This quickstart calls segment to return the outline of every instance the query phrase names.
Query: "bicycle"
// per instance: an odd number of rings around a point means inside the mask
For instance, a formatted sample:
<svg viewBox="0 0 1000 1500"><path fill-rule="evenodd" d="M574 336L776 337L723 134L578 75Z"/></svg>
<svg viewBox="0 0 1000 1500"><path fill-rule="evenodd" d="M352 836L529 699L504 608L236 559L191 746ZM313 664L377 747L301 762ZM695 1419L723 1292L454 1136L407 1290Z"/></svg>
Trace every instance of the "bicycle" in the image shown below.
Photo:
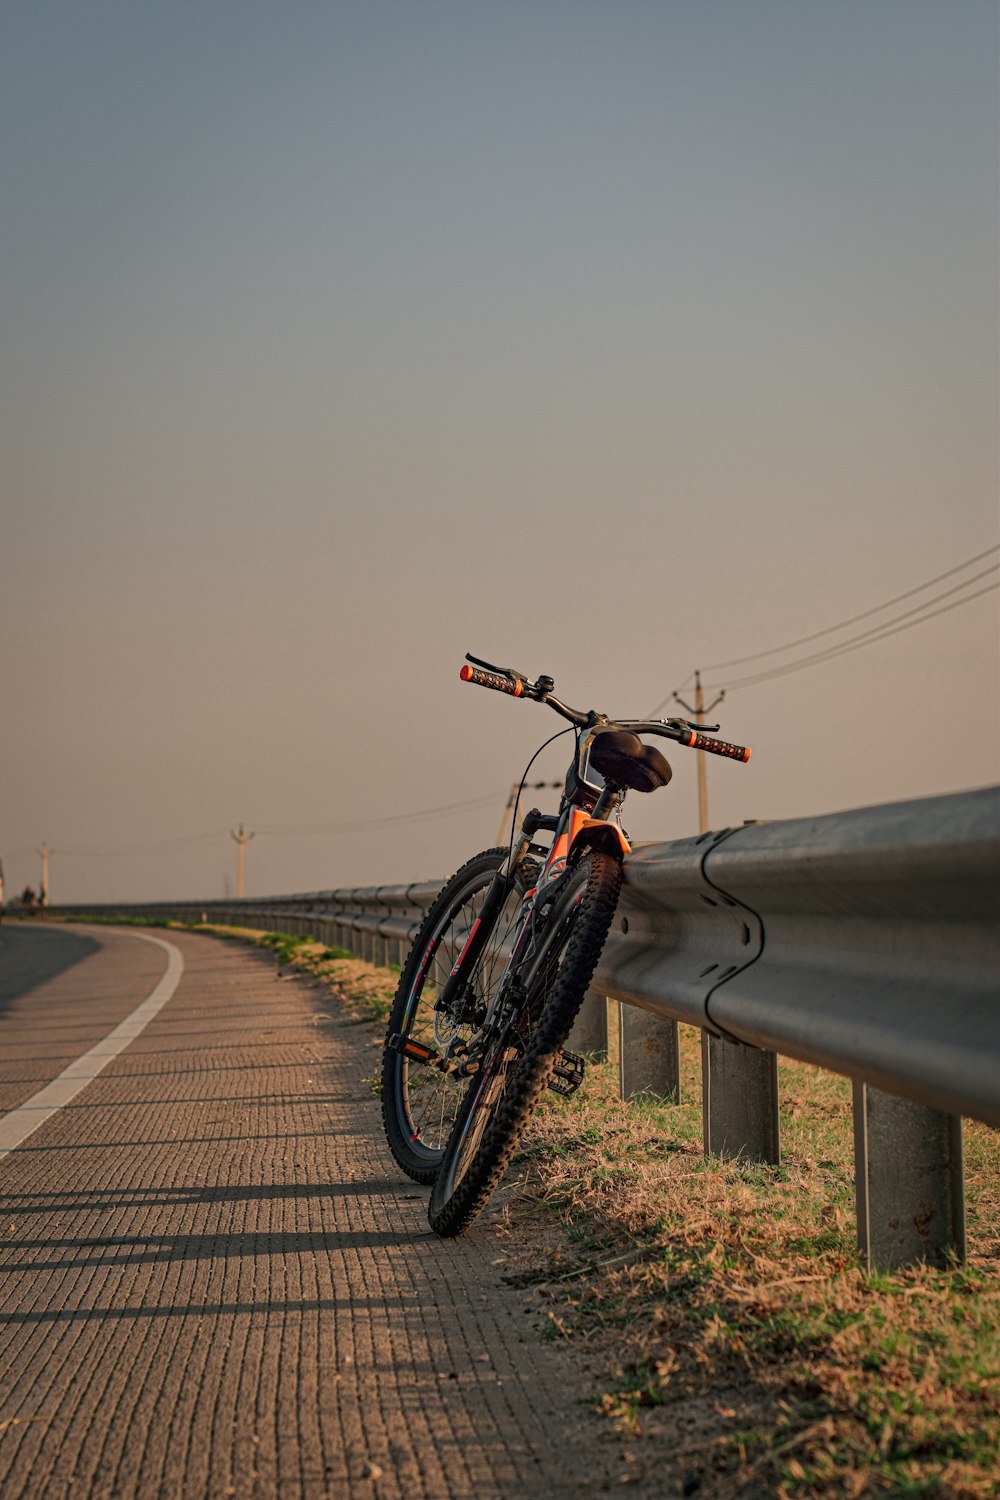
<svg viewBox="0 0 1000 1500"><path fill-rule="evenodd" d="M638 739L644 733L745 763L751 750L713 738L719 727L676 718L614 721L601 712L575 710L554 696L554 680L500 668L467 653L462 680L544 704L570 723L539 748L521 779L521 791L537 754L561 734L574 733L575 747L556 814L527 811L516 837L516 803L510 843L475 855L452 876L430 906L403 966L387 1029L382 1066L382 1119L390 1151L407 1176L431 1188L430 1225L441 1236L458 1235L475 1219L498 1183L545 1086L569 1096L582 1084L585 1060L564 1046L596 967L613 918L630 844L618 821L612 824L629 790L650 793L671 781L672 769L660 751Z"/></svg>

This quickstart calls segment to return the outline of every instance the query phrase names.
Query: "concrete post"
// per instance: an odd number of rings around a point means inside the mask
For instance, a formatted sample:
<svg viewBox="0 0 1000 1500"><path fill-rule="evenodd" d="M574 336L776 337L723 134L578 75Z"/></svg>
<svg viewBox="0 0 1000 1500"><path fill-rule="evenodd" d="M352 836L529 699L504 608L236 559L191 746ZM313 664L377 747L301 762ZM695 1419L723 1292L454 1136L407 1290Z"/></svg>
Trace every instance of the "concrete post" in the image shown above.
<svg viewBox="0 0 1000 1500"><path fill-rule="evenodd" d="M607 998L590 989L586 994L567 1042L570 1050L589 1056L597 1060L605 1060L608 1050Z"/></svg>
<svg viewBox="0 0 1000 1500"><path fill-rule="evenodd" d="M619 1069L620 1097L624 1102L642 1093L653 1094L677 1103L680 1099L678 1024L632 1005L619 1002Z"/></svg>
<svg viewBox="0 0 1000 1500"><path fill-rule="evenodd" d="M704 1142L706 1154L741 1158L748 1161L777 1164L780 1160L780 1136L778 1111L777 1058L775 1054L702 1032L702 1071Z"/></svg>
<svg viewBox="0 0 1000 1500"><path fill-rule="evenodd" d="M963 1261L966 1253L961 1118L896 1096L861 1083L854 1083L855 1162L859 1248L870 1270L889 1270L921 1261L944 1267L953 1255Z"/></svg>

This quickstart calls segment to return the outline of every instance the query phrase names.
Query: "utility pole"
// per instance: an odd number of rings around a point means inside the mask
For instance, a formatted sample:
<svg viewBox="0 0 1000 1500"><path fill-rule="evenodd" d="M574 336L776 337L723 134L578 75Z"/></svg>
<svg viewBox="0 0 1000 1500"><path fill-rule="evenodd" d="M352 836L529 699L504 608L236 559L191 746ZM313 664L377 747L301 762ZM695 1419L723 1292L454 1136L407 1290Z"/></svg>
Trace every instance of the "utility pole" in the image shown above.
<svg viewBox="0 0 1000 1500"><path fill-rule="evenodd" d="M497 839L497 846L503 846L506 841L506 829L509 816L513 814L521 783L512 783L509 795L502 817ZM563 786L563 781L540 782L525 784L523 790L551 788L559 789Z"/></svg>
<svg viewBox="0 0 1000 1500"><path fill-rule="evenodd" d="M244 897L245 891L244 886L245 864L245 845L256 835L252 832L245 835L242 822L238 826L238 832L230 832L231 838L237 843L238 849L236 898L240 899Z"/></svg>
<svg viewBox="0 0 1000 1500"><path fill-rule="evenodd" d="M39 893L39 905L43 907L49 905L49 858L54 851L50 850L47 843L43 842L42 847L35 849L41 859L41 881Z"/></svg>
<svg viewBox="0 0 1000 1500"><path fill-rule="evenodd" d="M704 727L701 721L704 715L716 707L725 698L725 690L722 690L714 701L706 707L704 703L700 672L695 670L695 705L688 705L675 691L674 698L689 714L693 714L696 727L700 730ZM699 833L709 832L706 755L700 751L697 758L698 784Z"/></svg>

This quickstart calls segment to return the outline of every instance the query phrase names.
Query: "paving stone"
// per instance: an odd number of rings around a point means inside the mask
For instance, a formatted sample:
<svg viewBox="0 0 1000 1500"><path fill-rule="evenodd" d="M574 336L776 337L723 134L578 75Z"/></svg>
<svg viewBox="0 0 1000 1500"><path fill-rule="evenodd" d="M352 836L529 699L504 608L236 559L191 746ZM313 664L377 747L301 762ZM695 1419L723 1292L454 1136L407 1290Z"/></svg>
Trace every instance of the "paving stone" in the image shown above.
<svg viewBox="0 0 1000 1500"><path fill-rule="evenodd" d="M380 1060L369 1029L317 1013L325 997L313 984L280 978L270 955L192 934L167 932L186 962L178 991L145 1031L73 1101L0 1162L0 1494L31 1499L196 1500L208 1496L457 1500L617 1491L622 1462L565 1355L531 1334L523 1296L500 1283L485 1240L440 1241L427 1229L426 1192L400 1176L383 1143L378 1104L367 1081ZM143 999L163 970L163 952L130 933L94 928L73 930L97 946L70 950L60 929L36 927L19 942L20 990L4 1004L0 961L0 1038L47 1062L23 1065L38 1087ZM23 988L34 945L40 983Z"/></svg>

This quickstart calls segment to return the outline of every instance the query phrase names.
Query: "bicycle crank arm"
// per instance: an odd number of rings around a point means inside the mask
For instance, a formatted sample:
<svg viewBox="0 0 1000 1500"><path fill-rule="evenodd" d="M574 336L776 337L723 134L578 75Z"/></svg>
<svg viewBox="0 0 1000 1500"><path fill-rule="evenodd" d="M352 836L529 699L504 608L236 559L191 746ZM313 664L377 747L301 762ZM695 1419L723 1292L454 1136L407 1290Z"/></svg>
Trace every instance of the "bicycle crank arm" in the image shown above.
<svg viewBox="0 0 1000 1500"><path fill-rule="evenodd" d="M450 1059L434 1049L395 1032L386 1042L386 1049L397 1053L413 1061L426 1065L446 1074L455 1072L461 1065L459 1059Z"/></svg>

